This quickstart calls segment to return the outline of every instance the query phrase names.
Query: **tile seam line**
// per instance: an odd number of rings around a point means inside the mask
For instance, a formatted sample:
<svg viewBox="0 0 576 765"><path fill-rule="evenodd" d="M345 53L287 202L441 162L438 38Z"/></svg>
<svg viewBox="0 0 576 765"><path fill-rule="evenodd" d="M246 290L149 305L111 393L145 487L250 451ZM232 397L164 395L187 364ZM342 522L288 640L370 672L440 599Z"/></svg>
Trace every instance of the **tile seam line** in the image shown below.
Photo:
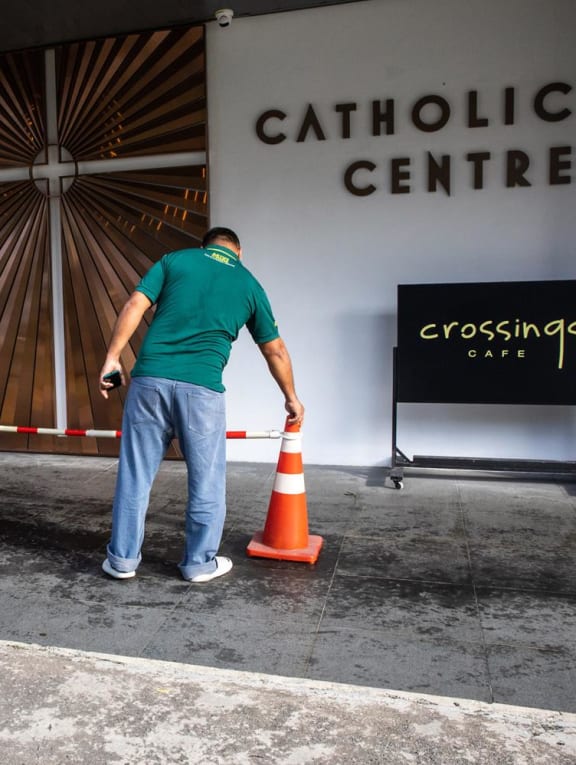
<svg viewBox="0 0 576 765"><path fill-rule="evenodd" d="M313 635L312 643L309 651L304 663L304 676L308 678L312 657L326 609L328 598L332 589L336 575L336 573L342 550L347 533L348 523L347 527L343 530L333 570L323 602L320 614ZM353 498L352 509L356 509L358 502L358 497L357 493L353 493Z"/></svg>
<svg viewBox="0 0 576 765"><path fill-rule="evenodd" d="M465 533L465 543L469 572L477 618L480 634L482 648L484 657L486 680L488 688L489 699L489 703L495 704L495 697L489 662L489 652L483 625L477 589L473 573L471 552L469 542L469 536L465 506L462 496L462 486L460 481L456 481L456 490L458 502L462 519L462 523Z"/></svg>
<svg viewBox="0 0 576 765"><path fill-rule="evenodd" d="M138 653L138 657L145 660L150 658L145 653L156 638L160 631L164 629L166 621L175 613L177 609L181 608L189 598L191 593L194 589L194 585L189 583L188 587L184 586L180 595L176 602L174 602L170 608L166 609L165 615L157 627L141 647Z"/></svg>

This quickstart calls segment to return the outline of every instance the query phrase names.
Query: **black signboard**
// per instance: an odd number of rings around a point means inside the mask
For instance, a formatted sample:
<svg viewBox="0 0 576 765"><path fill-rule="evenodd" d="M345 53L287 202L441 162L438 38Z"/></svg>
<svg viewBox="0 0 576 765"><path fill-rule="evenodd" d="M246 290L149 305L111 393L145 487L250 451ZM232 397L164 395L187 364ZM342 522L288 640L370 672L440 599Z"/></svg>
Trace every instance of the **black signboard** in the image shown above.
<svg viewBox="0 0 576 765"><path fill-rule="evenodd" d="M443 284L398 285L397 400L401 402L523 404L576 404L576 281L541 281Z"/></svg>

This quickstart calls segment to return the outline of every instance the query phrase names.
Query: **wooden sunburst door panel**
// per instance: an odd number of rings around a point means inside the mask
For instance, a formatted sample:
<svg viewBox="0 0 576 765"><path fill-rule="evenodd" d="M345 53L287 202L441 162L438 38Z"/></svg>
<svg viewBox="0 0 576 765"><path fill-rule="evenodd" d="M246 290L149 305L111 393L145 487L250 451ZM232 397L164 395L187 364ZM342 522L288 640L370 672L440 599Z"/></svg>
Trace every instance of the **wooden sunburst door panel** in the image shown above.
<svg viewBox="0 0 576 765"><path fill-rule="evenodd" d="M206 126L204 43L203 28L189 28L100 40L63 46L52 50L0 55L0 382L0 425L62 428L61 419L71 429L120 429L124 389L114 391L107 402L98 394L97 378L116 317L141 276L167 251L198 246L207 227ZM0 449L116 455L119 444L114 440L0 433ZM150 315L134 335L121 360L129 373L146 328Z"/></svg>

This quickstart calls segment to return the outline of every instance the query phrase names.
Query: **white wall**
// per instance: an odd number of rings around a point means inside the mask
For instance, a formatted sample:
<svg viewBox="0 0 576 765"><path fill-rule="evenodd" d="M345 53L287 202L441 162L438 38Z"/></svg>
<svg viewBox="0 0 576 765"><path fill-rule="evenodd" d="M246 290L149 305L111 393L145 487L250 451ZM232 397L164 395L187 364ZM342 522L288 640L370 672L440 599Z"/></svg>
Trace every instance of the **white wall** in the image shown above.
<svg viewBox="0 0 576 765"><path fill-rule="evenodd" d="M576 2L569 0L374 0L342 6L236 20L228 30L209 24L207 37L210 134L211 222L237 229L244 244L245 263L265 286L294 361L298 391L308 410L304 430L305 460L310 463L364 465L388 464L390 458L392 354L396 333L396 288L399 283L563 279L576 279L576 184L549 186L547 179L548 147L573 144L576 122ZM576 459L576 423L570 407L401 406L398 443L405 453L559 459ZM283 423L282 399L246 332L236 345L226 375L229 428L279 428ZM427 94L443 95L453 108L446 128L426 134L409 121L413 102ZM544 122L532 111L532 97L541 86L559 80L575 85L569 95L551 94L547 103L550 109L569 105L574 114L559 123ZM426 191L425 152L452 155L452 194ZM519 148L531 156L530 188L505 188L504 152ZM375 137L370 132L370 104L374 99L396 99L396 135ZM372 181L382 188L366 198L352 195L343 187L344 168L357 158L375 162L377 171L357 175L357 183ZM284 129L289 139L273 147L258 140L253 127L258 115L270 108L282 109L289 117L268 124L268 130ZM411 157L411 194L389 194L386 171L391 157ZM268 442L229 443L229 459L276 461L278 448ZM321 120L328 140L294 141L309 102ZM480 149L492 152L482 191L471 188L471 167L463 155ZM489 127L469 128L465 122L465 93L477 89L482 113L490 117ZM335 103L357 102L351 139L342 139ZM502 125L501 104L504 87L516 87L517 112L515 125Z"/></svg>

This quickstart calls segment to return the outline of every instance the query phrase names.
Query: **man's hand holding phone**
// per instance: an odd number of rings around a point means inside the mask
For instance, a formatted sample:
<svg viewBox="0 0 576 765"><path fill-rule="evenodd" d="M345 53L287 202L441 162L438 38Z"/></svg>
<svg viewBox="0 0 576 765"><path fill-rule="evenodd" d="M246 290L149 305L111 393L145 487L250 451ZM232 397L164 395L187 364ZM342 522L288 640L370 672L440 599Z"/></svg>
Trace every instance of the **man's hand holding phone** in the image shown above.
<svg viewBox="0 0 576 765"><path fill-rule="evenodd" d="M111 371L106 372L104 371L106 367L104 367L101 372L100 377L100 392L104 398L108 399L108 391L118 387L124 384L124 377L121 369L114 369Z"/></svg>

